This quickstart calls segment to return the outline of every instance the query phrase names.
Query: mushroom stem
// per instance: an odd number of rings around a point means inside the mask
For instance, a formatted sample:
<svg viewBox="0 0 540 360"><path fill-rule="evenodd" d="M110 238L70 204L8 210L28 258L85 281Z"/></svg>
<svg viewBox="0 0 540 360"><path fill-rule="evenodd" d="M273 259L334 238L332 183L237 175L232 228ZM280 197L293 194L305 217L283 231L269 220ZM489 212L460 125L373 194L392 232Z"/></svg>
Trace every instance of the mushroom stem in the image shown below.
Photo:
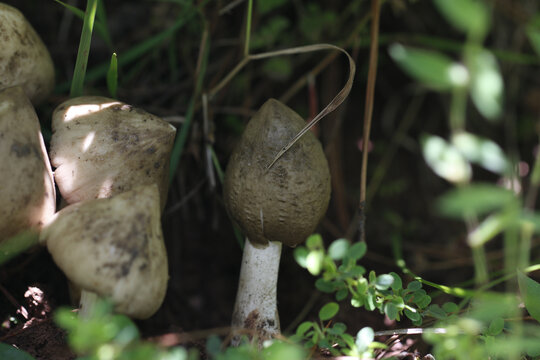
<svg viewBox="0 0 540 360"><path fill-rule="evenodd" d="M233 337L233 345L238 345L240 338L240 329L247 329L254 337L258 337L259 341L273 337L280 333L280 325L277 307L277 283L282 244L278 242L270 242L266 247L254 247L246 237L235 305L232 319Z"/></svg>
<svg viewBox="0 0 540 360"><path fill-rule="evenodd" d="M80 317L84 319L89 318L93 308L95 304L98 299L98 295L95 293L90 291L84 290L82 290L79 305L80 303L80 309L79 313Z"/></svg>

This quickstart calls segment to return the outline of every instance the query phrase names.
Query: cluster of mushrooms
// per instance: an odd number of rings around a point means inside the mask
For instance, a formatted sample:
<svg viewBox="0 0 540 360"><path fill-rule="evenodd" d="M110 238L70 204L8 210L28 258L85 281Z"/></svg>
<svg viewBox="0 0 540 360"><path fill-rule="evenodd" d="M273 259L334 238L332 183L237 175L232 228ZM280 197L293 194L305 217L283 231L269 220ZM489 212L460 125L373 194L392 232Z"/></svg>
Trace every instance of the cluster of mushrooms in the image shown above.
<svg viewBox="0 0 540 360"><path fill-rule="evenodd" d="M167 198L167 173L170 153L176 130L160 118L116 100L93 96L73 98L59 105L53 113L49 158L44 145L37 116L32 105L44 99L54 86L54 72L50 56L36 33L16 9L0 3L0 32L13 39L14 45L6 44L0 47L0 150L5 155L0 160L4 175L0 189L0 198L9 203L0 208L0 241L30 228L40 231L40 242L47 247L54 260L74 285L81 289L81 312L87 311L98 296L112 299L117 311L135 318L147 318L157 311L164 298L168 279L167 260L159 218ZM304 241L314 230L326 211L330 196L330 176L327 161L320 143L310 131L270 167L273 157L306 125L301 117L277 100L269 99L249 122L229 161L224 182L224 202L228 213L246 236L242 265L232 323L236 342L244 332L260 340L276 336L280 331L276 292L279 264L282 244L293 247ZM56 212L54 183L60 191L65 207ZM19 68L7 69L20 60ZM50 163L55 169L53 177Z"/></svg>
<svg viewBox="0 0 540 360"><path fill-rule="evenodd" d="M176 131L174 127L156 116L121 102L103 97L89 96L73 98L59 105L53 113L50 152L46 152L38 118L33 107L48 96L54 87L54 68L50 55L38 35L20 12L11 6L0 4L0 31L3 43L0 49L0 150L3 155L0 160L3 173L0 197L4 203L0 209L0 241L32 229L39 232L39 243L46 245L55 262L63 271L74 287L80 289L81 313L89 312L96 297L106 297L114 303L116 311L138 319L148 318L157 311L164 299L168 280L168 265L161 227L160 216L166 202L169 159ZM65 206L56 213L55 183L59 190ZM55 168L53 176L51 165Z"/></svg>

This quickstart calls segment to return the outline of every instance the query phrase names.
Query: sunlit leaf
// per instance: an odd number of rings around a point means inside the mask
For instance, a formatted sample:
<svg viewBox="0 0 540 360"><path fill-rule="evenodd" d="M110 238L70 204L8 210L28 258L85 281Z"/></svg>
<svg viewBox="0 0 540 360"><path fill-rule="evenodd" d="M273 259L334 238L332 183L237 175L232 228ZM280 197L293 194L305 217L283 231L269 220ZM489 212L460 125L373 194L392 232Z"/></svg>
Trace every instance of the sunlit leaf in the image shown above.
<svg viewBox="0 0 540 360"><path fill-rule="evenodd" d="M331 302L324 305L319 312L319 320L324 321L328 320L332 318L337 314L339 310L339 306L336 302Z"/></svg>
<svg viewBox="0 0 540 360"><path fill-rule="evenodd" d="M435 0L434 2L438 9L450 24L462 31L478 37L483 37L489 28L490 15L485 5L481 0Z"/></svg>
<svg viewBox="0 0 540 360"><path fill-rule="evenodd" d="M481 114L489 120L494 120L500 117L502 110L502 103L504 86L502 77L496 59L490 51L484 50L472 55L471 64L472 68L471 73L471 97L476 107Z"/></svg>
<svg viewBox="0 0 540 360"><path fill-rule="evenodd" d="M404 46L399 44L392 44L389 49L390 55L406 73L418 81L427 86L437 90L449 90L454 87L467 85L468 80L468 72L464 66L454 62L453 60L442 54L437 52Z"/></svg>
<svg viewBox="0 0 540 360"><path fill-rule="evenodd" d="M312 251L307 255L306 262L306 266L308 270L311 274L316 276L317 275L321 272L324 259L324 255L322 251Z"/></svg>
<svg viewBox="0 0 540 360"><path fill-rule="evenodd" d="M344 239L339 239L334 241L333 241L328 248L328 255L334 260L339 260L343 259L346 255L350 245L348 240Z"/></svg>
<svg viewBox="0 0 540 360"><path fill-rule="evenodd" d="M462 187L451 190L439 198L436 204L440 213L446 216L461 218L467 215L481 215L513 205L517 200L516 196L512 191L490 184L477 183L477 184Z"/></svg>
<svg viewBox="0 0 540 360"><path fill-rule="evenodd" d="M298 247L294 249L293 254L294 257L296 261L301 267L306 268L307 268L307 257L309 253L309 251L304 247Z"/></svg>
<svg viewBox="0 0 540 360"><path fill-rule="evenodd" d="M370 345L374 340L374 332L372 328L368 327L363 327L357 334L355 343L357 347L360 352L367 350Z"/></svg>
<svg viewBox="0 0 540 360"><path fill-rule="evenodd" d="M521 294L527 310L531 316L539 322L540 322L540 284L534 280L525 275L521 272L518 272L518 281Z"/></svg>
<svg viewBox="0 0 540 360"><path fill-rule="evenodd" d="M305 353L303 349L297 345L289 343L278 341L274 341L270 346L266 347L262 350L262 358L266 360L281 360L285 359L294 360L302 360L306 357Z"/></svg>
<svg viewBox="0 0 540 360"><path fill-rule="evenodd" d="M375 282L375 285L378 290L387 290L393 284L394 280L393 276L388 274L383 274L378 276Z"/></svg>
<svg viewBox="0 0 540 360"><path fill-rule="evenodd" d="M494 142L488 139L466 132L462 132L455 134L452 138L452 143L465 157L469 161L479 165L486 169L495 173L502 174L506 172L509 168L509 163L502 149Z"/></svg>
<svg viewBox="0 0 540 360"><path fill-rule="evenodd" d="M323 247L323 240L320 234L312 234L307 238L306 243L306 247L310 250L314 250L319 249Z"/></svg>
<svg viewBox="0 0 540 360"><path fill-rule="evenodd" d="M421 140L424 158L429 166L437 175L450 182L455 183L466 183L471 179L472 171L470 164L463 155L456 147L449 143L444 139L440 137L432 135L425 135Z"/></svg>
<svg viewBox="0 0 540 360"><path fill-rule="evenodd" d="M468 236L468 244L472 247L476 247L481 246L502 232L518 220L518 214L502 212L500 213L492 214L482 221Z"/></svg>

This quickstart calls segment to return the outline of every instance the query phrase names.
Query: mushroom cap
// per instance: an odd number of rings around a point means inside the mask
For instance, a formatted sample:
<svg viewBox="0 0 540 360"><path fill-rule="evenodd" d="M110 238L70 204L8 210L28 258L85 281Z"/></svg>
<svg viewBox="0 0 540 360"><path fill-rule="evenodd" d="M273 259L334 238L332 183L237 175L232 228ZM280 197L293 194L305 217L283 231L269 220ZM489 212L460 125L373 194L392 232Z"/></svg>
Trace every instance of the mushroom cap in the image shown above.
<svg viewBox="0 0 540 360"><path fill-rule="evenodd" d="M248 239L254 244L265 245L270 241L279 241L286 245L293 247L302 242L313 232L325 213L330 199L330 175L327 161L320 143L312 133L308 132L303 136L267 171L266 167L270 164L274 157L305 125L304 120L292 110L277 100L269 99L248 123L244 132L234 150L228 164L224 181L224 202L230 216L240 227Z"/></svg>
<svg viewBox="0 0 540 360"><path fill-rule="evenodd" d="M0 52L0 89L18 85L22 86L26 94L34 104L41 102L53 91L55 78L54 67L51 57L46 47L36 32L20 11L15 8L0 2L0 37L1 41Z"/></svg>
<svg viewBox="0 0 540 360"><path fill-rule="evenodd" d="M21 87L12 87L0 91L0 167L1 171L0 176L0 241L7 239L26 229L33 228L38 229L54 215L56 203L55 189L50 165L40 129L39 121L32 105Z"/></svg>
<svg viewBox="0 0 540 360"><path fill-rule="evenodd" d="M44 228L39 239L45 242L55 262L72 282L83 290L90 291L104 297L110 298L115 305L115 310L132 317L144 319L154 314L162 304L166 292L168 277L168 265L161 227L158 187L154 184L138 187L110 198L91 200L70 205L58 212L54 220Z"/></svg>
<svg viewBox="0 0 540 360"><path fill-rule="evenodd" d="M136 186L157 183L160 190L161 207L163 210L167 198L169 161L176 131L174 127L158 117L114 99L96 96L84 96L71 99L59 105L53 113L50 153L51 163L56 168L54 173L60 192L68 204L91 199L109 197L131 189Z"/></svg>

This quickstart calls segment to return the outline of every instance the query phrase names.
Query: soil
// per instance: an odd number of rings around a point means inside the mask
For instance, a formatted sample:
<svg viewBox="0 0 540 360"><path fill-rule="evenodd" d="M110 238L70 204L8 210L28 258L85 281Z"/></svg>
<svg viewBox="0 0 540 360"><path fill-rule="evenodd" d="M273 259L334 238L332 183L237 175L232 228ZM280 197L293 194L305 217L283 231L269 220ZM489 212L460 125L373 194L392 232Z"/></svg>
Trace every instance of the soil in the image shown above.
<svg viewBox="0 0 540 360"><path fill-rule="evenodd" d="M198 106L177 174L171 185L167 205L162 218L170 269L170 281L164 304L153 317L136 323L145 339L159 339L165 343L173 335L172 345L195 333L225 335L230 322L242 254L231 224L223 206L219 181L214 184L207 171L205 145L211 143L223 168L243 125L267 98L281 96L323 57L319 53L298 59L288 81L265 78L256 64L249 65L238 81L217 95L211 106L212 130L204 134L202 112ZM442 218L434 209L434 200L451 186L437 177L422 159L419 138L423 133L447 134L448 97L418 88L388 57L385 44L380 50L368 177L368 199L365 222L368 253L361 265L382 274L400 270L395 264L392 244L401 240L406 264L416 273L433 281L450 285L471 279L473 272L471 255L465 240L466 233L463 224ZM66 360L75 358L66 343L66 335L53 321L53 312L61 306L72 306L66 279L44 248L37 247L0 266L0 340L26 351L39 360ZM332 199L327 215L318 229L327 244L340 236L358 240L358 205L361 159L361 142L368 54L366 29L359 37L360 46L349 49L357 61L357 80L347 101L319 124L318 130L330 163L333 185ZM118 99L174 122L186 114L193 87L202 27L191 24L175 38L179 68L171 69L168 42L122 69ZM26 15L50 50L57 69L57 89L47 102L36 109L41 120L46 140L50 137L50 117L53 109L68 97L81 23L52 1L7 0ZM110 33L120 57L132 47L175 23L174 2L107 0L106 5ZM284 249L280 272L278 299L282 330L298 324L297 314L305 314L301 320L316 319L318 310L332 298L315 290L315 278L295 263L292 249ZM213 88L239 61L244 8L237 8L220 17L217 12L226 2L212 2L205 8L212 49L204 89ZM395 41L409 34L428 34L461 41L464 37L447 26L434 8L425 2L394 0L383 6L380 31ZM538 110L532 77L525 77L528 67L502 63L503 71L513 70L521 85L511 95L511 102L524 119L519 129L524 161L531 163L534 123ZM343 321L352 335L365 326L380 330L408 327L408 322L392 323L379 313L353 308L344 301L336 321ZM314 89L319 110L339 91L347 75L345 61L337 58L317 77ZM379 338L391 345L388 351L403 360L428 355L429 349L418 336ZM110 59L110 51L104 41L95 35L88 66L89 72ZM505 142L505 128L481 122L477 113L471 109L472 128ZM306 118L308 114L309 93L304 87L287 102ZM86 92L108 96L105 81L101 77L87 81ZM506 17L497 7L496 22L501 29L513 28L517 20ZM322 42L335 42L349 35L322 34ZM493 175L475 169L475 176L488 181L498 180ZM325 6L334 9L344 8L348 1L325 2ZM203 336L187 344L203 350ZM369 11L367 2L361 2L362 18ZM285 16L294 21L299 21L290 10ZM263 23L264 18L255 18L254 28ZM85 1L70 1L83 9Z"/></svg>

